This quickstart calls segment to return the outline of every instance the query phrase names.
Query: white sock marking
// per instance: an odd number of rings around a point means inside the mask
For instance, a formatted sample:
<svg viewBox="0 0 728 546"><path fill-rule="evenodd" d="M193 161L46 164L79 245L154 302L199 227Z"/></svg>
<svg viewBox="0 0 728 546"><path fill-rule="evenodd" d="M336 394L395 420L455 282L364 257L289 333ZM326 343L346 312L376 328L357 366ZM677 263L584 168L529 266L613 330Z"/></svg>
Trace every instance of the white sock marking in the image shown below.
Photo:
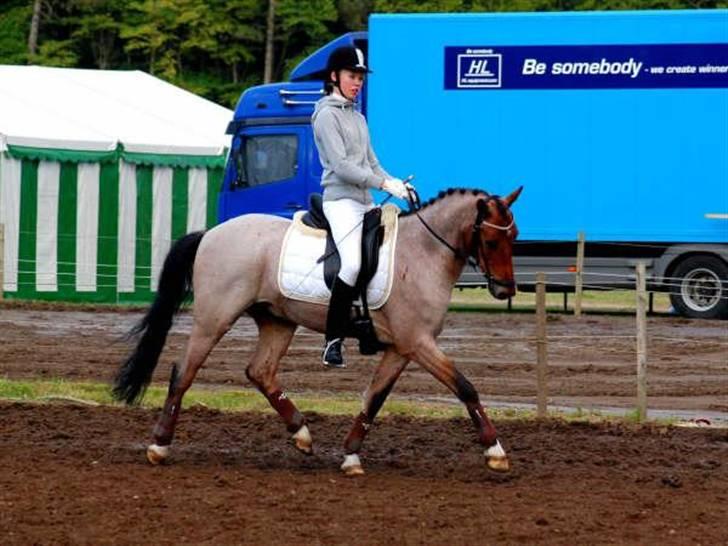
<svg viewBox="0 0 728 546"><path fill-rule="evenodd" d="M296 440L304 444L308 445L312 445L312 438L309 430L307 426L303 425L293 436L294 440Z"/></svg>
<svg viewBox="0 0 728 546"><path fill-rule="evenodd" d="M341 467L342 470L345 470L349 468L357 466L361 466L360 460L358 454L348 454L350 455L345 455L345 459Z"/></svg>
<svg viewBox="0 0 728 546"><path fill-rule="evenodd" d="M495 444L485 450L485 456L489 458L492 457L505 457L506 455L498 439Z"/></svg>

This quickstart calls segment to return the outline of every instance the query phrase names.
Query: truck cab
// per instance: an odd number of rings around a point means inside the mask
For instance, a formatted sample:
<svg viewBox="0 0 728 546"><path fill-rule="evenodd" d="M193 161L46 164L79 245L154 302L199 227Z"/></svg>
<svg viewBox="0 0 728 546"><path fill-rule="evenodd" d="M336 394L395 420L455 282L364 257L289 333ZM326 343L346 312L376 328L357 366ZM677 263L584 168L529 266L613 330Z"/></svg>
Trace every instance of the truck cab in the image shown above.
<svg viewBox="0 0 728 546"><path fill-rule="evenodd" d="M322 96L326 65L330 52L343 45L353 45L367 52L367 35L364 31L347 34L331 42L300 63L293 71L289 82L276 83L249 88L241 96L227 130L232 137L229 157L219 198L218 217L220 222L243 214L262 212L290 218L295 212L307 208L308 194L321 191L320 184L322 170L314 140L310 121L316 101ZM366 86L361 93L360 110L366 115Z"/></svg>

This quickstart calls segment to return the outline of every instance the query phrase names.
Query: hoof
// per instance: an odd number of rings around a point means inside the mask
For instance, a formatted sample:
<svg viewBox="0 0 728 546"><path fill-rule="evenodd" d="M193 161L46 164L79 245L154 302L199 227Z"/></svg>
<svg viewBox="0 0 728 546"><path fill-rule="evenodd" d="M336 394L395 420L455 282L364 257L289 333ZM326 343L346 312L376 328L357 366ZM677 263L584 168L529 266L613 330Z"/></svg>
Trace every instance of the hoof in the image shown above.
<svg viewBox="0 0 728 546"><path fill-rule="evenodd" d="M510 468L510 464L507 457L490 457L487 461L488 468L496 472L504 473L509 472Z"/></svg>
<svg viewBox="0 0 728 546"><path fill-rule="evenodd" d="M292 437L293 442L295 447L301 452L307 455L313 455L313 449L312 438L307 426L303 425Z"/></svg>
<svg viewBox="0 0 728 546"><path fill-rule="evenodd" d="M497 440L496 443L485 450L485 455L488 468L494 471L504 473L510 471L510 464L505 452L499 442Z"/></svg>
<svg viewBox="0 0 728 546"><path fill-rule="evenodd" d="M154 465L158 465L164 462L169 457L170 451L170 446L159 446L155 444L152 444L148 446L146 453L147 458L150 463Z"/></svg>
<svg viewBox="0 0 728 546"><path fill-rule="evenodd" d="M364 471L361 465L360 460L357 454L351 454L345 456L345 460L341 467L342 470L346 476L351 477L359 476L364 475Z"/></svg>

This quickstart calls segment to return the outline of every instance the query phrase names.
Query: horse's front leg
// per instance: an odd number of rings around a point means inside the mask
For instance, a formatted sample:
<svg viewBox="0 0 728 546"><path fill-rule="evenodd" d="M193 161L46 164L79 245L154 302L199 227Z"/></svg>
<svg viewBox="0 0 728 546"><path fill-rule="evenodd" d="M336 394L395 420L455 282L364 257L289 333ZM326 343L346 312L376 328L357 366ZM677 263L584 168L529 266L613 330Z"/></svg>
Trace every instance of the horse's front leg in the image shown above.
<svg viewBox="0 0 728 546"><path fill-rule="evenodd" d="M426 338L419 342L417 348L413 351L412 359L416 361L446 386L464 403L471 418L478 431L481 444L485 447L485 456L488 467L494 471L507 472L510 467L508 459L497 437L496 431L479 400L479 396L475 388L455 366L452 360L447 357L440 349L433 338Z"/></svg>
<svg viewBox="0 0 728 546"><path fill-rule="evenodd" d="M255 353L251 362L246 371L246 376L256 386L282 418L289 432L293 433L292 438L295 448L306 454L313 453L312 439L304 417L284 392L277 379L277 372L279 361L286 352L296 330L297 325L268 316L257 314L253 316L259 328L259 338Z"/></svg>
<svg viewBox="0 0 728 546"><path fill-rule="evenodd" d="M360 475L364 473L358 454L365 438L376 416L397 380L409 361L407 357L398 354L392 347L385 351L382 359L376 369L369 386L364 394L363 410L356 418L352 427L344 443L345 459L341 467L345 474L349 476Z"/></svg>

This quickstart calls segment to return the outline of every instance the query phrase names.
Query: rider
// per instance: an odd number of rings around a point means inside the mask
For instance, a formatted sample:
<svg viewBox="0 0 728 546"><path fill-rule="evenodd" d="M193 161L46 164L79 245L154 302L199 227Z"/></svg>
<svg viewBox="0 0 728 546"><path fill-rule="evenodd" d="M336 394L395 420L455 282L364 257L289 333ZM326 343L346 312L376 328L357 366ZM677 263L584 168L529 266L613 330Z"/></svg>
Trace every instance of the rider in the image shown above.
<svg viewBox="0 0 728 546"><path fill-rule="evenodd" d="M402 180L392 177L382 169L372 148L365 118L355 107L355 101L362 87L367 69L362 51L352 46L336 48L330 55L326 70L327 80L324 86L325 95L317 103L312 118L315 141L323 168L321 183L323 187L323 211L329 223L340 256L341 268L333 284L326 325L326 342L322 353L323 365L331 367L343 367L342 344L348 324L352 301L356 296L355 286L361 265L362 220L365 213L373 207L370 189L381 189L401 199L407 199L407 189Z"/></svg>

